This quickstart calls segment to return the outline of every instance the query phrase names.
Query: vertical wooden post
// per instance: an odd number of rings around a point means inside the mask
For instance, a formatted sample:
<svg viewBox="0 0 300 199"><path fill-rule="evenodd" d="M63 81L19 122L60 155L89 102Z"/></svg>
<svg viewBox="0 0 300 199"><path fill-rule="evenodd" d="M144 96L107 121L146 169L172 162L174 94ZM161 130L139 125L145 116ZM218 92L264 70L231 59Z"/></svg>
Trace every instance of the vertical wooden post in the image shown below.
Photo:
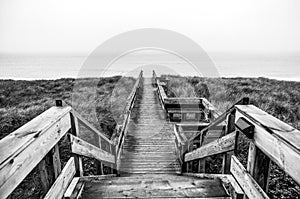
<svg viewBox="0 0 300 199"><path fill-rule="evenodd" d="M59 153L59 149L58 142L48 153L38 165L38 168L40 175L42 190L43 188L44 193L47 193L49 189L50 189L56 178L57 178L61 171L61 165ZM61 107L62 107L62 101L60 100L56 100L56 106Z"/></svg>
<svg viewBox="0 0 300 199"><path fill-rule="evenodd" d="M204 159L200 159L198 162L198 173L205 173L206 171L206 160ZM204 134L203 132L200 136L199 134L199 147L201 147L203 143L204 139Z"/></svg>
<svg viewBox="0 0 300 199"><path fill-rule="evenodd" d="M114 172L114 165L112 162L110 165L110 174L113 174ZM109 146L109 152L113 155L114 155L113 150L114 152L113 147L110 143Z"/></svg>
<svg viewBox="0 0 300 199"><path fill-rule="evenodd" d="M53 167L51 157L51 152L49 152L38 165L39 173L40 173L41 185L43 192L46 194L51 187L54 181L55 180Z"/></svg>
<svg viewBox="0 0 300 199"><path fill-rule="evenodd" d="M82 157L80 157L80 156L76 154L72 154L73 158L74 156L76 171L76 176L81 176L79 177L83 176L83 172ZM76 136L80 135L79 134L79 128L78 119L71 113L70 112L71 122L71 133Z"/></svg>
<svg viewBox="0 0 300 199"><path fill-rule="evenodd" d="M224 174L229 174L230 172L230 170L231 158L234 153L235 152L227 152L227 153L223 155L223 159L222 172ZM232 111L227 117L227 125L225 131L225 135L229 134L235 131L235 111Z"/></svg>
<svg viewBox="0 0 300 199"><path fill-rule="evenodd" d="M59 175L61 171L61 164L59 154L59 148L57 143L43 159L39 164L38 167L40 173L41 183L42 188L45 194L50 189L55 180Z"/></svg>
<svg viewBox="0 0 300 199"><path fill-rule="evenodd" d="M169 120L172 121L173 121L173 113L169 113L168 116L169 114Z"/></svg>
<svg viewBox="0 0 300 199"><path fill-rule="evenodd" d="M56 179L59 175L61 172L61 163L59 153L59 148L58 144L56 144L51 151L52 161L53 168L54 172L54 178Z"/></svg>
<svg viewBox="0 0 300 199"><path fill-rule="evenodd" d="M101 161L95 160L96 169L97 175L102 175L104 174L103 169L103 163ZM94 133L94 136L95 142L98 148L99 147L101 149L102 149L101 138L98 134Z"/></svg>
<svg viewBox="0 0 300 199"><path fill-rule="evenodd" d="M257 147L255 145L253 142L251 142L249 148L248 159L247 166L247 170L261 187L266 193L268 190L268 186L270 170L270 164L271 162L269 158Z"/></svg>
<svg viewBox="0 0 300 199"><path fill-rule="evenodd" d="M186 115L188 114L184 113L181 113L181 120L182 122L186 121Z"/></svg>

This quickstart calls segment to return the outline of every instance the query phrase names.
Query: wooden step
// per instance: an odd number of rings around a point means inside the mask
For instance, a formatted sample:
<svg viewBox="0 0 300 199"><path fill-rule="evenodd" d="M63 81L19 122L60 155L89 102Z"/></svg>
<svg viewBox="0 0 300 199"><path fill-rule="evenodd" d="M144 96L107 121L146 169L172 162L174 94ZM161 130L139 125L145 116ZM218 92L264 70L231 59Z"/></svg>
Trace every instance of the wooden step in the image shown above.
<svg viewBox="0 0 300 199"><path fill-rule="evenodd" d="M95 199L106 198L224 198L230 198L219 179L203 179L172 174L161 174L157 173L153 174L144 174L141 173L137 174L130 174L132 176L127 176L128 174L123 174L125 177L115 177L110 179L86 181L81 197L84 199L91 198Z"/></svg>

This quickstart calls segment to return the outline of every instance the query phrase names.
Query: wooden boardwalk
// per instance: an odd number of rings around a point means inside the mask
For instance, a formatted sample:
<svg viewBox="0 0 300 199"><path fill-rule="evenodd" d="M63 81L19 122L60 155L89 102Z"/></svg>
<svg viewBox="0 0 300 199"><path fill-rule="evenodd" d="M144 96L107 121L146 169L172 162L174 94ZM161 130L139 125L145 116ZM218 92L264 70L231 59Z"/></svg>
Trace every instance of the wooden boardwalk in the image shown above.
<svg viewBox="0 0 300 199"><path fill-rule="evenodd" d="M82 198L162 198L230 198L219 179L203 179L194 177L179 175L181 168L175 153L173 123L169 122L165 116L165 112L162 108L156 94L156 89L152 84L152 80L148 78L144 78L142 95L138 97L132 112L127 134L125 141L121 158L120 177L114 178L94 180L85 182L85 187L82 194Z"/></svg>
<svg viewBox="0 0 300 199"><path fill-rule="evenodd" d="M175 154L173 124L166 122L165 113L158 101L154 87L150 78L145 78L144 80L143 93L137 100L133 109L133 113L129 124L127 136L125 139L123 150L123 154L121 158L121 163L120 172L124 174L127 173L131 174L136 173L173 173L180 172L181 169Z"/></svg>
<svg viewBox="0 0 300 199"><path fill-rule="evenodd" d="M120 134L116 139L111 140L93 126L70 106L63 105L63 101L56 99L56 106L52 107L4 138L0 140L0 198L7 198L25 178L28 174L36 168L39 174L44 195L46 199L71 198L208 198L242 198L246 196L252 199L264 199L269 198L266 192L268 188L268 181L271 161L275 163L295 180L300 185L300 167L295 163L300 162L300 131L272 116L249 103L249 98L243 98L221 115L206 98L168 98L162 85L166 85L167 81L162 84L163 78L158 78L153 71L153 79L143 77L142 70L125 104L123 122L116 127ZM249 138L250 142L246 169L240 162L235 155L238 144L238 137L241 133ZM205 167L207 158L210 158L219 154L222 158L222 173L210 174ZM59 140L68 140L72 155L63 167L60 159ZM83 157L93 158L97 169L97 176L84 176L84 170ZM86 141L79 136L81 130L80 126L86 128L94 139L92 143Z"/></svg>

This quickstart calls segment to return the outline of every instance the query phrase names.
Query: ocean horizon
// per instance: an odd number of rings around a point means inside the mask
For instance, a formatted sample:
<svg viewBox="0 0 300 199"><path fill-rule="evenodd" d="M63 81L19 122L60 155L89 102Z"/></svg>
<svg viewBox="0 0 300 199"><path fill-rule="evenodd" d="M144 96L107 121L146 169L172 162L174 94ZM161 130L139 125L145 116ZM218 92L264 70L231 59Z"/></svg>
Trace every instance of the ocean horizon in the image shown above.
<svg viewBox="0 0 300 199"><path fill-rule="evenodd" d="M198 73L189 65L177 57L166 53L141 52L143 53L134 53L116 60L107 69L103 74L103 67L92 67L87 70L84 62L88 59L88 55L78 55L62 54L58 55L50 54L0 54L0 79L28 80L51 79L87 77L96 77L120 75L127 75L134 76L138 74L138 70L141 69L148 71L144 76L151 76L151 65L156 66L155 70L163 67L159 66L164 66L162 70L158 71L158 75L165 74L171 74L185 76L203 76ZM290 81L300 81L300 54L243 54L221 53L208 53L214 63L219 77L232 78L240 77L247 78L255 78L262 77L279 80ZM85 70L83 75L82 70Z"/></svg>

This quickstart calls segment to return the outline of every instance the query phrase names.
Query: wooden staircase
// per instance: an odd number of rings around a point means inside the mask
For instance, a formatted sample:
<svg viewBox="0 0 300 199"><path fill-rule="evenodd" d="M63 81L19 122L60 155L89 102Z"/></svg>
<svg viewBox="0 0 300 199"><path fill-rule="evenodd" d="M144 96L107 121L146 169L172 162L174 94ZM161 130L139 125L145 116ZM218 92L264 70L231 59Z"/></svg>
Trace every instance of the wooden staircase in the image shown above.
<svg viewBox="0 0 300 199"><path fill-rule="evenodd" d="M123 150L123 154L121 158L121 163L120 172L132 174L139 173L173 173L180 172L181 169L175 154L173 128L172 124L166 121L164 111L157 100L155 93L155 89L152 85L152 81L149 77L144 79L143 93L137 100L133 109L133 114L131 117L126 138L125 139Z"/></svg>
<svg viewBox="0 0 300 199"><path fill-rule="evenodd" d="M269 172L271 160L275 163L300 184L300 168L297 163L300 162L300 131L266 113L253 105L249 105L249 99L243 98L222 114L218 113L206 99L168 98L160 84L160 80L153 72L153 79L142 77L142 70L127 100L125 107L123 123L118 125L119 136L115 140L111 140L106 137L69 106L64 106L61 100L56 100L56 106L49 109L1 140L0 141L0 198L7 198L32 170L38 168L44 195L46 199L71 198L196 198L231 198L240 199L245 196L252 199L263 198L269 198L266 192L268 185ZM241 164L235 155L239 133L242 133L250 139L247 169ZM222 174L214 174L206 173L206 159L215 155L222 155ZM72 155L62 168L59 151L59 144L60 140L68 140ZM82 157L93 158L97 169L97 176L84 176ZM186 123L187 112L181 110L190 103L198 106L195 112L196 123ZM93 140L89 141L79 137L80 127L86 128L93 136ZM181 114L181 123L171 122L174 112L169 112L175 108L182 108L175 114Z"/></svg>
<svg viewBox="0 0 300 199"><path fill-rule="evenodd" d="M179 175L181 172L181 167L176 156L175 151L173 127L174 124L168 121L165 116L165 112L160 105L156 93L156 89L153 87L151 78L144 78L142 95L138 97L133 110L128 127L127 135L124 142L123 151L121 156L120 177L113 177L109 179L102 179L86 182L84 190L82 194L82 198L219 198L217 197L225 198L229 197L222 184L219 179L203 179L194 177Z"/></svg>

